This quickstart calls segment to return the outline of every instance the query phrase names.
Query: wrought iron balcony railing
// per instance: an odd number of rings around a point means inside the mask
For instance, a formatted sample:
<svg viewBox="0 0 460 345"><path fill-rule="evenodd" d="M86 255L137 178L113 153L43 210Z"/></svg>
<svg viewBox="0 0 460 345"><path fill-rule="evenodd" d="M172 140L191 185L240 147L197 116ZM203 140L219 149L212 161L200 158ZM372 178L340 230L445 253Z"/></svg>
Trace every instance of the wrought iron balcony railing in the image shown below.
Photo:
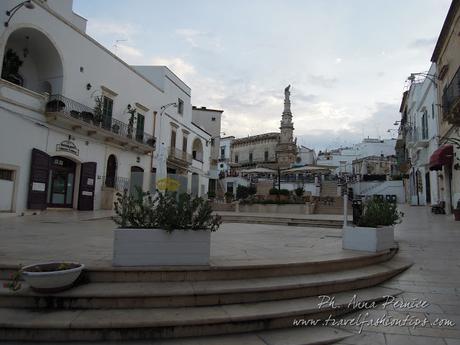
<svg viewBox="0 0 460 345"><path fill-rule="evenodd" d="M192 160L192 155L188 153L178 149L174 147L170 147L169 150L169 154L168 158L170 158L186 162L186 163L191 164Z"/></svg>
<svg viewBox="0 0 460 345"><path fill-rule="evenodd" d="M453 78L448 87L444 90L442 98L442 102L443 112L444 116L448 122L455 123L460 123L460 111L459 106L460 102L460 67L455 74Z"/></svg>
<svg viewBox="0 0 460 345"><path fill-rule="evenodd" d="M149 146L153 148L155 147L155 138L151 135L144 132L140 133L136 131L136 128L114 118L106 116L98 115L94 109L61 95L51 95L46 105L46 113L58 113L67 117L76 119L90 125L103 129L121 137L130 139Z"/></svg>

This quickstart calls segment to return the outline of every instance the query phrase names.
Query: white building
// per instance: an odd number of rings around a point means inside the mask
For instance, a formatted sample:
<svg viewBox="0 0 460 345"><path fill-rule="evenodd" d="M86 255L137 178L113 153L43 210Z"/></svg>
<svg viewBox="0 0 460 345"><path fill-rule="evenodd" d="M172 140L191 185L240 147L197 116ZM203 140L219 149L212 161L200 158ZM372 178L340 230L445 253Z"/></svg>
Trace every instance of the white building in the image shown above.
<svg viewBox="0 0 460 345"><path fill-rule="evenodd" d="M317 165L332 166L338 167L337 168L334 173L353 173L352 163L354 160L372 156L394 156L396 153L395 149L396 139L384 139L366 138L360 143L356 144L351 147L334 149L329 151L319 152L317 159Z"/></svg>
<svg viewBox="0 0 460 345"><path fill-rule="evenodd" d="M316 165L316 154L314 150L313 150L302 145L298 147L297 152L296 163L293 165L295 166Z"/></svg>
<svg viewBox="0 0 460 345"><path fill-rule="evenodd" d="M407 96L403 98L402 111L402 118L406 119L401 126L406 133L406 146L411 165L409 172L408 189L411 205L418 205L436 204L439 202L438 171L429 171L430 157L438 147L439 134L438 127L438 109L437 92L435 82L429 77L418 80L414 80L411 85L408 91ZM427 75L436 75L436 65L433 62Z"/></svg>
<svg viewBox="0 0 460 345"><path fill-rule="evenodd" d="M234 136L228 136L220 139L220 149L218 161L218 166L219 172L227 173L230 169L230 164L232 155L231 151L231 147L232 143L235 138Z"/></svg>
<svg viewBox="0 0 460 345"><path fill-rule="evenodd" d="M219 175L218 161L220 152L220 144L221 122L223 110L212 109L204 107L197 107L193 106L192 111L192 124L206 131L210 136L210 140L206 142L206 146L210 146L210 157L206 159L210 162L209 171L209 178L208 191L214 196L216 192L217 182Z"/></svg>
<svg viewBox="0 0 460 345"><path fill-rule="evenodd" d="M85 210L111 207L116 189L140 187L146 191L152 187L151 169L156 167L153 152L156 138L169 146L168 165L170 171L183 176L188 181L187 190L197 189L199 194L206 193L209 162L191 158L193 150L196 157L207 157L205 142L210 140L209 134L192 124L192 108L190 100L190 88L165 67L131 67L85 33L87 20L72 12L72 0L32 1L34 8L21 7L10 20L7 27L2 26L0 34L0 58L4 61L0 83L0 177L1 211L21 212L26 209L44 209L48 207L70 208ZM21 2L14 0L0 1L0 12L4 13ZM178 107L161 108L168 103L177 103Z"/></svg>

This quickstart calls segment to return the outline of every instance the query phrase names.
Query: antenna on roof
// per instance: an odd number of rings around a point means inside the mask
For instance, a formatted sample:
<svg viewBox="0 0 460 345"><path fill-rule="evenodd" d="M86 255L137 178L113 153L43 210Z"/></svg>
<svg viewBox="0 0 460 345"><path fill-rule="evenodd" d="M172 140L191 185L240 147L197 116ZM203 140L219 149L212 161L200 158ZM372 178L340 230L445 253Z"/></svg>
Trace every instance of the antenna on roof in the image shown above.
<svg viewBox="0 0 460 345"><path fill-rule="evenodd" d="M118 43L121 42L125 42L129 40L126 39L120 39L116 40L114 45L113 46L115 53L116 55L118 52L118 47L119 47Z"/></svg>

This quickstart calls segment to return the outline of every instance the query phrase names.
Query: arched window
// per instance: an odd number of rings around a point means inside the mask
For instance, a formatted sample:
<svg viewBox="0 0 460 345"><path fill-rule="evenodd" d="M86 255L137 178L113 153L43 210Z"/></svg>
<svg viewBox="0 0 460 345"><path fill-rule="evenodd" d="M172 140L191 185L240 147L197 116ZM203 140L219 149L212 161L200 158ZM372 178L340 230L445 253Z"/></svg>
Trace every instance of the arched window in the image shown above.
<svg viewBox="0 0 460 345"><path fill-rule="evenodd" d="M193 142L192 149L192 158L198 161L203 162L203 147L202 143L200 139L196 138Z"/></svg>
<svg viewBox="0 0 460 345"><path fill-rule="evenodd" d="M116 176L117 166L117 161L115 155L111 154L108 159L107 164L106 174L105 185L106 187L113 188L115 187Z"/></svg>

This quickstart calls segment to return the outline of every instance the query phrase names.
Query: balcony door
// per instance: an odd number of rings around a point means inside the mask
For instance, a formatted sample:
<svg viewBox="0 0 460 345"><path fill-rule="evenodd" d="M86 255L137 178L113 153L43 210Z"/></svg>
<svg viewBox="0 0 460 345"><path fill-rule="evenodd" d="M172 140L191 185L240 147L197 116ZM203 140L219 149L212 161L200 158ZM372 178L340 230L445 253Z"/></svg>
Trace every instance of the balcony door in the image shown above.
<svg viewBox="0 0 460 345"><path fill-rule="evenodd" d="M136 132L136 140L140 142L143 142L144 130L144 125L145 119L144 115L138 113L137 115Z"/></svg>
<svg viewBox="0 0 460 345"><path fill-rule="evenodd" d="M113 101L113 100L107 96L103 96L103 110L102 108L103 116L103 128L108 129L106 130L111 130L112 124Z"/></svg>

